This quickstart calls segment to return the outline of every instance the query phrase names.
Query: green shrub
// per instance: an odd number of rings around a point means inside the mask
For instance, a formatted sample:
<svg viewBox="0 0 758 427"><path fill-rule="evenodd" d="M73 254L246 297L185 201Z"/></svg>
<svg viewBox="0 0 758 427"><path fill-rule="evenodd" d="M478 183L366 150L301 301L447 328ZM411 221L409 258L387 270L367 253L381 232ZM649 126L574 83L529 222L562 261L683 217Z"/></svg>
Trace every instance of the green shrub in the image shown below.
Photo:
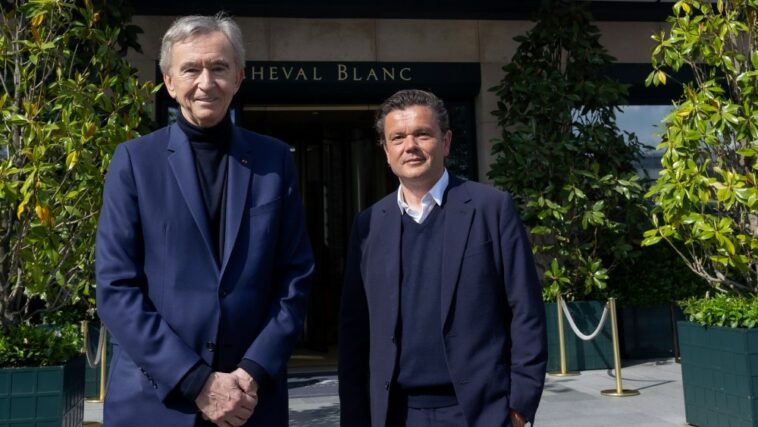
<svg viewBox="0 0 758 427"><path fill-rule="evenodd" d="M651 245L663 240L677 249L684 263L718 292L749 297L758 294L758 164L758 121L756 115L758 103L758 3L754 0L719 0L715 3L689 0L677 2L673 7L674 15L669 18L670 30L653 36L656 42L652 59L654 70L647 79L647 84L668 84L670 70L677 71L684 67L692 69L694 81L685 83L682 98L675 102L675 108L664 120L665 132L659 147L665 149L660 176L648 193L657 205L653 217L654 228L645 233L644 244Z"/></svg>
<svg viewBox="0 0 758 427"><path fill-rule="evenodd" d="M496 158L488 175L497 186L511 193L519 206L523 222L531 234L535 257L545 281L543 296L551 301L559 292L567 299L605 298L613 268L635 250L630 230L645 214L641 206L643 190L637 179L636 166L641 155L640 144L634 135L622 133L616 124L614 111L625 102L626 87L608 77L606 72L613 59L599 43L599 32L585 8L572 1L555 0L543 7L536 25L524 35L514 38L520 44L511 62L503 68L505 74L498 86L492 88L499 98L496 115L502 137L493 141L492 152Z"/></svg>
<svg viewBox="0 0 758 427"><path fill-rule="evenodd" d="M679 302L688 320L704 325L708 325L735 328L755 328L758 323L758 296L754 296L749 298L738 297L721 294L718 294L712 297L700 298L695 297Z"/></svg>
<svg viewBox="0 0 758 427"><path fill-rule="evenodd" d="M126 24L122 1L76 0L41 1L18 0L0 2L0 184L0 335L14 340L16 327L36 338L38 331L17 325L41 323L45 313L57 312L72 304L94 305L94 242L105 172L116 144L140 133L154 84L140 82L123 54L136 35L135 27ZM27 350L13 354L37 353Z"/></svg>
<svg viewBox="0 0 758 427"><path fill-rule="evenodd" d="M0 367L15 367L46 366L63 364L74 357L81 353L82 345L80 330L75 324L55 325L30 325L22 324L7 329L4 335L0 336Z"/></svg>

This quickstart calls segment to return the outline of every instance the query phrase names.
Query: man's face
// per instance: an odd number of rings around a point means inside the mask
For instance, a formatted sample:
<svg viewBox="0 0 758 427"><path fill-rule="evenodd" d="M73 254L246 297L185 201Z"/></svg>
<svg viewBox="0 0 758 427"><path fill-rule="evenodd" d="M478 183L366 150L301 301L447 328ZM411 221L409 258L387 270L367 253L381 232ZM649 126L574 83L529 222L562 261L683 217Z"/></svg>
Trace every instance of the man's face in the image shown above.
<svg viewBox="0 0 758 427"><path fill-rule="evenodd" d="M239 88L243 77L243 69L236 64L232 45L222 32L212 32L205 34L199 34L175 43L172 47L170 67L168 73L164 74L164 82L169 93L179 104L184 117L191 123L202 128L210 127L219 123L225 116L234 95Z"/></svg>
<svg viewBox="0 0 758 427"><path fill-rule="evenodd" d="M405 187L415 187L428 191L441 176L444 170L444 159L448 156L451 142L451 134L449 130L443 134L441 130L437 119L432 109L426 106L412 106L405 109L392 111L385 117L384 126L385 143L384 147L388 162L393 172Z"/></svg>

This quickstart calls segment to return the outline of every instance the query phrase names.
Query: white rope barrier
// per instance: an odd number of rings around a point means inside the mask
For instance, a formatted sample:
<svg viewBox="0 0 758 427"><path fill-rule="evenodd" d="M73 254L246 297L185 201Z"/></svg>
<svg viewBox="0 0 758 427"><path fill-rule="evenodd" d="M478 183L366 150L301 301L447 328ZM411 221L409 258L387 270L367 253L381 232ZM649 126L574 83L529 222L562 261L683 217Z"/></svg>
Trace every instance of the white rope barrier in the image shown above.
<svg viewBox="0 0 758 427"><path fill-rule="evenodd" d="M577 327L572 317L564 300L562 299L560 300L563 311L564 312L573 332L581 339L585 341L589 341L595 338L600 332L604 324L607 319L608 312L608 308L607 303L604 307L602 315L599 323L597 327L593 333L589 335L583 334Z"/></svg>
<svg viewBox="0 0 758 427"><path fill-rule="evenodd" d="M105 325L101 324L99 333L97 350L95 354L94 361L91 353L89 343L89 330L88 326L83 328L84 332L85 352L88 364L89 364L90 368L95 368L101 361L102 350L105 343L106 330Z"/></svg>

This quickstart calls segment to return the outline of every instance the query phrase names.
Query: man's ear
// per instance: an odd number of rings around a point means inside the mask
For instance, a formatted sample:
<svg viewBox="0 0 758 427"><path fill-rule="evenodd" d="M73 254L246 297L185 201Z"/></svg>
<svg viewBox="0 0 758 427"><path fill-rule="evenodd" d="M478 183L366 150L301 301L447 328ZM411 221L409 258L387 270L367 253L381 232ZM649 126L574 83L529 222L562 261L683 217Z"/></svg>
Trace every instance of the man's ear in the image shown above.
<svg viewBox="0 0 758 427"><path fill-rule="evenodd" d="M163 76L164 85L169 94L172 98L176 98L176 92L175 92L172 78L169 73L164 73Z"/></svg>
<svg viewBox="0 0 758 427"><path fill-rule="evenodd" d="M446 157L449 155L450 151L452 137L452 133L449 129L445 134L443 138L444 150L444 156Z"/></svg>

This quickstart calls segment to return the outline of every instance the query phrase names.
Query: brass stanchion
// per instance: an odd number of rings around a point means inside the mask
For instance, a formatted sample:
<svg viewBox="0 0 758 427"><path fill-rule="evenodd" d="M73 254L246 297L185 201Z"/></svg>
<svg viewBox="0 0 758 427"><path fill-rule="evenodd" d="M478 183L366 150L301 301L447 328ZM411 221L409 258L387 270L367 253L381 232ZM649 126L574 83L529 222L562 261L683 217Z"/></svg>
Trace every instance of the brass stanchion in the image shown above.
<svg viewBox="0 0 758 427"><path fill-rule="evenodd" d="M616 389L601 390L601 394L606 396L619 397L635 396L640 394L640 392L636 390L623 389L622 384L621 366L620 357L618 330L616 307L615 298L609 298L609 305L611 317L612 337L612 341L614 356L614 363L616 382Z"/></svg>
<svg viewBox="0 0 758 427"><path fill-rule="evenodd" d="M99 399L87 399L86 403L100 403L104 401L105 381L104 382L105 373L106 349L105 340L101 350L100 365L100 384ZM87 358L87 364L89 365L90 360L89 352L89 328L88 321L83 321L82 326L83 340L84 346L83 350ZM102 423L93 421L82 421L82 427L102 427ZM101 328L105 328L105 327L101 322ZM103 329L103 335L107 332ZM98 338L98 344L102 341Z"/></svg>
<svg viewBox="0 0 758 427"><path fill-rule="evenodd" d="M562 306L562 298L559 293L556 299L557 313L557 320L559 339L560 371L552 371L547 374L554 376L573 376L581 374L576 371L568 371L567 369L565 345L564 330Z"/></svg>
<svg viewBox="0 0 758 427"><path fill-rule="evenodd" d="M101 323L101 328L103 328L103 337L104 335L102 350L101 348L100 367L100 382L99 397L99 401L104 401L106 386L106 375L107 371L106 367L108 342L107 337L107 329L105 329L105 325Z"/></svg>

